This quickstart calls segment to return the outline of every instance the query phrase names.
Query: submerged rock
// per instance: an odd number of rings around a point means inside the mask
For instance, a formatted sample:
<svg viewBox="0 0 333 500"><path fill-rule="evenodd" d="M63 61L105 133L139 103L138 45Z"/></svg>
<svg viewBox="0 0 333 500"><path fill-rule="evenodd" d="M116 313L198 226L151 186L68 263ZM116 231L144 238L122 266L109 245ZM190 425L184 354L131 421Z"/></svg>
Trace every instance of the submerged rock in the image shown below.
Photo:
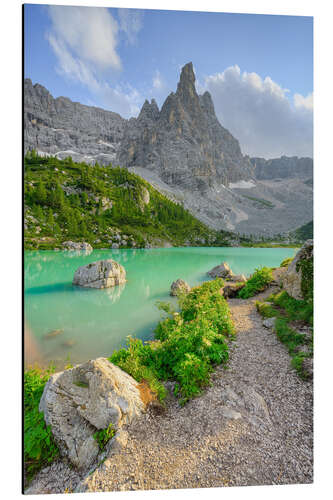
<svg viewBox="0 0 333 500"><path fill-rule="evenodd" d="M73 280L73 285L94 288L106 288L115 286L126 282L126 273L124 268L117 262L111 259L107 259L94 262L87 265L79 267L75 272Z"/></svg>
<svg viewBox="0 0 333 500"><path fill-rule="evenodd" d="M63 333L64 331L64 329L56 329L47 333L44 337L46 339L51 339Z"/></svg>
<svg viewBox="0 0 333 500"><path fill-rule="evenodd" d="M217 266L216 266L206 273L211 277L214 278L220 277L218 278L231 278L233 275L233 273L229 266L226 262L223 262L223 263Z"/></svg>
<svg viewBox="0 0 333 500"><path fill-rule="evenodd" d="M92 464L99 452L98 445L93 436L97 429L106 429L111 422L117 430L124 425L130 423L144 412L146 408L146 402L143 401L138 383L129 375L111 363L105 358L98 358L51 376L46 385L40 402L39 409L44 415L46 425L51 425L52 432L62 455L68 457L73 464L79 468L83 468Z"/></svg>
<svg viewBox="0 0 333 500"><path fill-rule="evenodd" d="M191 288L188 284L188 283L181 279L178 279L172 283L170 293L171 296L177 296L179 292L182 293L186 293L190 292Z"/></svg>

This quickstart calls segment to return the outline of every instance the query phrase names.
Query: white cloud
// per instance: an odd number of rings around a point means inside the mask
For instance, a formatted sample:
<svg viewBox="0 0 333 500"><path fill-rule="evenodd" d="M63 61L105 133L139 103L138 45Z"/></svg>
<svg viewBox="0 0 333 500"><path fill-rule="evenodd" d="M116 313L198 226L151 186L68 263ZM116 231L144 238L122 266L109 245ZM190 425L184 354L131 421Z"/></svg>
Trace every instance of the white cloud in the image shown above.
<svg viewBox="0 0 333 500"><path fill-rule="evenodd" d="M199 85L201 91L206 90L210 91L214 102L216 113L222 125L230 131L239 141L243 152L255 156L262 156L268 158L284 155L313 156L313 98L312 93L306 97L299 94L294 94L292 103L288 98L289 90L281 87L269 77L263 79L256 73L242 72L236 64L222 72L206 77L204 85Z"/></svg>
<svg viewBox="0 0 333 500"><path fill-rule="evenodd" d="M122 65L120 58L116 50L118 39L119 27L107 8L48 6L48 10L52 24L50 32L45 35L57 59L57 72L63 76L86 87L93 95L94 101L99 100L102 106L119 113L124 117L128 117L139 114L139 105L142 99L137 90L130 86L118 84L113 89L107 81L107 77L111 74L119 75ZM132 29L127 23L127 36L132 36L138 28L138 23L133 20Z"/></svg>
<svg viewBox="0 0 333 500"><path fill-rule="evenodd" d="M91 63L99 68L104 69L112 68L117 70L121 69L121 60L116 50L117 42L118 25L110 13L107 8L51 6L49 8L49 13L52 23L52 29L54 36L63 42L77 57Z"/></svg>
<svg viewBox="0 0 333 500"><path fill-rule="evenodd" d="M164 84L160 73L158 70L156 70L153 79L153 88L159 90L162 88L163 88Z"/></svg>
<svg viewBox="0 0 333 500"><path fill-rule="evenodd" d="M127 39L130 44L135 44L137 40L137 36L142 27L143 23L143 11L138 10L134 9L126 9L122 8L117 11L118 13L120 28L126 35Z"/></svg>
<svg viewBox="0 0 333 500"><path fill-rule="evenodd" d="M303 108L307 110L313 111L313 93L312 93L305 97L300 94L294 94L294 104L296 108L301 109Z"/></svg>

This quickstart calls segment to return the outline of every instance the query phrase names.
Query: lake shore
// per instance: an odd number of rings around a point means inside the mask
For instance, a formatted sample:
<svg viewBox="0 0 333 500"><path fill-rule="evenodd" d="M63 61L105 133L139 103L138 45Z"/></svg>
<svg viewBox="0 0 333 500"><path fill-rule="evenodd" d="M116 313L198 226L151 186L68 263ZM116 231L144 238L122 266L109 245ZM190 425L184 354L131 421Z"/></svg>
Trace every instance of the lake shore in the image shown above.
<svg viewBox="0 0 333 500"><path fill-rule="evenodd" d="M182 409L176 397L170 396L165 413L151 411L144 415L135 426L127 429L128 435L127 446L120 452L109 458L87 477L74 471L63 461L57 461L36 476L27 493L36 493L84 491L88 492L235 486L274 484L312 483L313 479L312 452L312 408L313 388L311 380L301 380L290 365L290 358L286 349L273 332L264 328L254 302L265 299L272 291L271 287L263 293L247 300L232 299L228 301L237 331L236 343L231 344L231 354L228 370L218 366L212 378L213 385L196 399L190 401Z"/></svg>

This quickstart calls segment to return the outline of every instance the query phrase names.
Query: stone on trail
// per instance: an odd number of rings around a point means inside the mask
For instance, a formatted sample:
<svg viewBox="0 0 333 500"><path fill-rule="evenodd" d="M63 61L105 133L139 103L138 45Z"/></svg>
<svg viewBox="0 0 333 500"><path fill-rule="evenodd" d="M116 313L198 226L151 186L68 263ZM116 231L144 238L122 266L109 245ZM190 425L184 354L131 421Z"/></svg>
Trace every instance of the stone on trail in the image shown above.
<svg viewBox="0 0 333 500"><path fill-rule="evenodd" d="M51 425L53 435L62 455L67 457L77 468L85 468L92 464L99 453L98 445L93 436L97 429L106 429L111 422L117 430L125 424L129 424L144 412L149 402L143 401L140 389L137 382L129 375L111 363L105 358L97 358L68 370L52 375L46 384L38 409L43 412L46 425Z"/></svg>
<svg viewBox="0 0 333 500"><path fill-rule="evenodd" d="M275 317L270 317L272 318L267 318L263 320L263 323L262 323L265 328L272 329L274 328L276 319Z"/></svg>

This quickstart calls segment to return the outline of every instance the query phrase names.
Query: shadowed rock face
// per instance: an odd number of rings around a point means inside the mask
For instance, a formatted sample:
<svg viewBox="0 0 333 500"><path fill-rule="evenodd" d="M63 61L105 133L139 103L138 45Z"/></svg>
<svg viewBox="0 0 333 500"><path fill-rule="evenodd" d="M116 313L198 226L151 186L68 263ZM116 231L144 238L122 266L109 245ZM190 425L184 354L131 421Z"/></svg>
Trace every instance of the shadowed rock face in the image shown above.
<svg viewBox="0 0 333 500"><path fill-rule="evenodd" d="M242 155L238 141L225 129L221 126L216 117L212 100L208 92L200 96L196 93L195 80L192 63L183 66L176 93L170 93L159 112L155 101L145 102L138 118L129 120L124 131L124 136L117 157L119 163L128 167L142 167L153 171L158 174L160 178L170 186L179 186L196 191L204 192L210 187L240 180L246 180L252 178L254 169L248 158Z"/></svg>
<svg viewBox="0 0 333 500"><path fill-rule="evenodd" d="M97 161L102 164L108 164L114 160L117 147L123 135L124 126L127 121L118 114L98 108L82 105L64 97L53 98L46 88L38 84L33 85L30 79L25 79L24 86L24 150L35 149L42 152L57 155L60 159L71 155L74 161L85 161L89 163Z"/></svg>
<svg viewBox="0 0 333 500"><path fill-rule="evenodd" d="M280 178L282 179L289 178L296 178L310 181L313 177L313 158L303 158L282 156L282 157L267 160L263 158L251 158L251 162L255 168L255 178L261 180L268 180Z"/></svg>

